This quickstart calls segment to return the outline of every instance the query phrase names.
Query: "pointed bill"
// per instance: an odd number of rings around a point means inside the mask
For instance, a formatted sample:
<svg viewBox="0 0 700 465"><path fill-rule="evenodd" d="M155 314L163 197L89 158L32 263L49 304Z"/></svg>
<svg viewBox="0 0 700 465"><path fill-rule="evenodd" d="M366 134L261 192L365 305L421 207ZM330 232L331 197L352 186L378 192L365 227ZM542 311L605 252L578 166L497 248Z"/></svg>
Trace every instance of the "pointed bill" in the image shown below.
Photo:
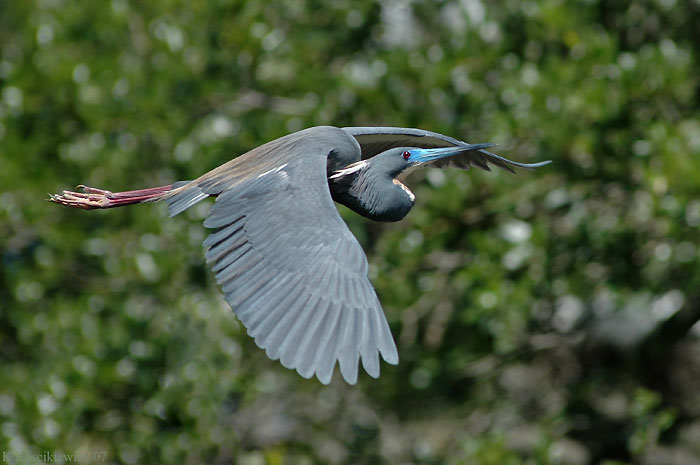
<svg viewBox="0 0 700 465"><path fill-rule="evenodd" d="M497 145L493 143L482 143L480 144L467 144L454 147L419 149L413 149L409 150L410 156L407 160L417 165L432 162L441 159L463 154L467 152L479 150Z"/></svg>

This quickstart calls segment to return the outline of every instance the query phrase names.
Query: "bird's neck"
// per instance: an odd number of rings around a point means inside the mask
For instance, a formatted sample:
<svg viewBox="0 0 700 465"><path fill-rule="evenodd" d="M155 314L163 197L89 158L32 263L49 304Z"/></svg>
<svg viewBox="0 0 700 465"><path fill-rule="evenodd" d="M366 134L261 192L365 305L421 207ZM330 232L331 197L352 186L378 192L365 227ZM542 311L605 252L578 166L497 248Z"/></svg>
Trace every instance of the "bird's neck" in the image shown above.
<svg viewBox="0 0 700 465"><path fill-rule="evenodd" d="M415 202L415 196L402 182L388 174L377 170L372 170L372 166L361 161L357 166L351 166L329 178L329 185L333 199L337 202L346 206L361 215L376 221L399 221L410 211Z"/></svg>

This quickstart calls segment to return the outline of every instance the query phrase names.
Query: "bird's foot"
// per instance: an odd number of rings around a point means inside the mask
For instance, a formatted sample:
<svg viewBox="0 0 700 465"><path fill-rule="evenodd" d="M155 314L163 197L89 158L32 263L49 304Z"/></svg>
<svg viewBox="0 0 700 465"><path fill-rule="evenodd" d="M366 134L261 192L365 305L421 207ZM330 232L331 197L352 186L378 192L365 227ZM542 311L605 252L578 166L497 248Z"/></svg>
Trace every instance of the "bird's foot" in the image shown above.
<svg viewBox="0 0 700 465"><path fill-rule="evenodd" d="M113 193L110 191L82 185L79 185L80 192L68 191L64 190L62 194L49 194L48 201L73 208L88 209L103 209L116 207L153 200L171 189L171 185L146 189Z"/></svg>
<svg viewBox="0 0 700 465"><path fill-rule="evenodd" d="M108 208L112 206L110 197L113 196L113 192L81 185L76 187L82 191L78 192L64 190L62 194L49 194L49 201L63 205L68 207L84 209L91 209Z"/></svg>

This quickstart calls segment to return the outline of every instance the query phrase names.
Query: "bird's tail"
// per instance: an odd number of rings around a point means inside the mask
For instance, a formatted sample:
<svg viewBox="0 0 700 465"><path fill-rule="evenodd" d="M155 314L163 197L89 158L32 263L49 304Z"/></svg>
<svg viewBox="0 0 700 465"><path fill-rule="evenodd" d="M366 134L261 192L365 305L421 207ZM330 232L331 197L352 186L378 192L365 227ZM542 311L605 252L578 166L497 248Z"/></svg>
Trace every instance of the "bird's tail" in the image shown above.
<svg viewBox="0 0 700 465"><path fill-rule="evenodd" d="M167 203L170 216L175 216L211 195L204 192L200 185L195 181L183 181L172 185L172 189L162 195L161 199Z"/></svg>

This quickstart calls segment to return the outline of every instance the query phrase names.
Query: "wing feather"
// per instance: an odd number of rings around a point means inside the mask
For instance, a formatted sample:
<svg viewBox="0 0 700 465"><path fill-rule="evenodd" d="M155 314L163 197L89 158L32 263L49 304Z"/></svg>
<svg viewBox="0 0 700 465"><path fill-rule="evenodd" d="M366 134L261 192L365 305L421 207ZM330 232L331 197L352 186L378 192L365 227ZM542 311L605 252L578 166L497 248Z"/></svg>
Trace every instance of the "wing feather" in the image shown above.
<svg viewBox="0 0 700 465"><path fill-rule="evenodd" d="M355 318L357 312L346 312L342 313L342 319L341 328L337 351L341 374L346 381L351 384L355 384L357 380L358 360L358 353L351 348L358 346L355 340L355 333L361 329L357 328Z"/></svg>
<svg viewBox="0 0 700 465"><path fill-rule="evenodd" d="M268 305L271 309L268 313L262 312L256 312L261 316L256 321L251 323L248 329L249 334L262 344L272 334L274 329L279 326L290 309L282 304L284 302L294 298L304 289L298 286L298 282L294 276L287 276L286 279L275 280L272 285L263 292L259 293L248 303L251 309L261 305Z"/></svg>
<svg viewBox="0 0 700 465"><path fill-rule="evenodd" d="M408 147L435 148L455 146L465 143L459 140L434 132L412 128L382 127L346 127L342 129L357 139L361 147L363 160L395 147Z"/></svg>
<svg viewBox="0 0 700 465"><path fill-rule="evenodd" d="M207 237L203 243L204 247L208 248L217 244L227 238L232 234L236 232L240 229L236 227L239 221L243 219L241 215L236 221L232 222L226 227L221 227L215 232L211 234Z"/></svg>
<svg viewBox="0 0 700 465"><path fill-rule="evenodd" d="M230 253L242 247L247 243L247 239L245 236L242 227L234 227L226 228L225 232L229 234L226 238L224 233L219 237L223 237L223 239L217 242L212 246L209 249L206 255L207 262L216 262L217 268L213 271L217 271L225 266L221 264L222 258L226 258Z"/></svg>
<svg viewBox="0 0 700 465"><path fill-rule="evenodd" d="M292 323L290 330L284 338L280 346L281 355L280 360L283 365L288 368L298 368L298 360L299 348L307 332L307 330L317 309L320 299L319 295L312 295L306 304L304 309Z"/></svg>
<svg viewBox="0 0 700 465"><path fill-rule="evenodd" d="M230 226L235 224L243 219L243 215L238 211L234 211L227 214L213 216L213 215L206 218L203 225L208 228L216 228L226 226Z"/></svg>
<svg viewBox="0 0 700 465"><path fill-rule="evenodd" d="M295 357L295 366L302 377L310 378L316 369L314 364L317 352L320 348L323 337L322 329L324 329L324 324L329 314L329 301L319 297L319 301L311 318L308 327L304 328L305 336L299 345Z"/></svg>
<svg viewBox="0 0 700 465"><path fill-rule="evenodd" d="M240 241L235 243L233 247L228 250L227 255L221 257L211 269L219 276L220 284L224 282L226 277L233 269L226 270L233 264L244 255L252 250L248 243L244 241Z"/></svg>
<svg viewBox="0 0 700 465"><path fill-rule="evenodd" d="M314 364L317 368L316 371L318 379L324 384L328 384L332 376L336 358L335 348L338 340L337 331L339 318L342 310L337 302L331 302L322 332L322 338L318 344L318 349L315 356Z"/></svg>
<svg viewBox="0 0 700 465"><path fill-rule="evenodd" d="M310 296L303 287L299 287L295 292L286 296L284 300L280 303L279 307L285 309L284 314L279 321L276 326L273 326L269 333L263 337L262 335L255 341L261 348L265 349L269 357L274 360L279 359L281 355L281 346L294 321L303 310Z"/></svg>
<svg viewBox="0 0 700 465"><path fill-rule="evenodd" d="M304 378L316 375L323 384L330 383L336 362L344 379L351 384L357 381L360 357L366 370L373 378L379 375L378 355L396 364L398 359L395 345L376 295L367 277L367 261L362 249L340 217L333 203L328 186L326 174L328 146L318 145L318 140L346 138L349 146L358 147L347 133L337 128L314 128L313 143L306 143L302 131L262 146L171 192L165 199L175 214L188 206L202 194L218 196L204 225L213 230L205 242L207 263L211 266L228 302L258 346L264 349L270 358L279 360L286 367L296 369Z"/></svg>
<svg viewBox="0 0 700 465"><path fill-rule="evenodd" d="M372 347L371 341L376 341L376 329L371 317L367 312L363 311L361 313L364 331L363 339L360 344L360 353L362 361L362 365L369 375L375 378L379 377L379 362L378 355L376 348Z"/></svg>
<svg viewBox="0 0 700 465"><path fill-rule="evenodd" d="M241 264L236 264L236 262L229 267L230 270L222 280L219 280L217 275L217 280L221 286L223 291L228 294L235 292L239 289L238 283L237 282L242 275L264 260L262 256L251 252L252 253L246 253L241 256L244 258L251 257L247 260L242 260Z"/></svg>
<svg viewBox="0 0 700 465"><path fill-rule="evenodd" d="M361 146L363 160L374 156L389 149L399 147L437 148L448 147L455 147L468 144L465 142L442 134L415 128L378 127L346 127L342 129L354 137ZM435 161L430 166L441 167L452 166L465 169L475 166L486 171L490 171L489 163L508 171L514 172L512 166L531 169L548 164L550 161L528 164L516 162L492 153L484 149L476 151L469 151L459 155Z"/></svg>
<svg viewBox="0 0 700 465"><path fill-rule="evenodd" d="M244 290L236 294L234 298L231 299L230 304L232 306L239 306L250 298L258 294L262 293L264 287L268 285L270 280L274 279L279 273L277 270L265 268L264 266L260 266L247 274L240 282L240 287Z"/></svg>

